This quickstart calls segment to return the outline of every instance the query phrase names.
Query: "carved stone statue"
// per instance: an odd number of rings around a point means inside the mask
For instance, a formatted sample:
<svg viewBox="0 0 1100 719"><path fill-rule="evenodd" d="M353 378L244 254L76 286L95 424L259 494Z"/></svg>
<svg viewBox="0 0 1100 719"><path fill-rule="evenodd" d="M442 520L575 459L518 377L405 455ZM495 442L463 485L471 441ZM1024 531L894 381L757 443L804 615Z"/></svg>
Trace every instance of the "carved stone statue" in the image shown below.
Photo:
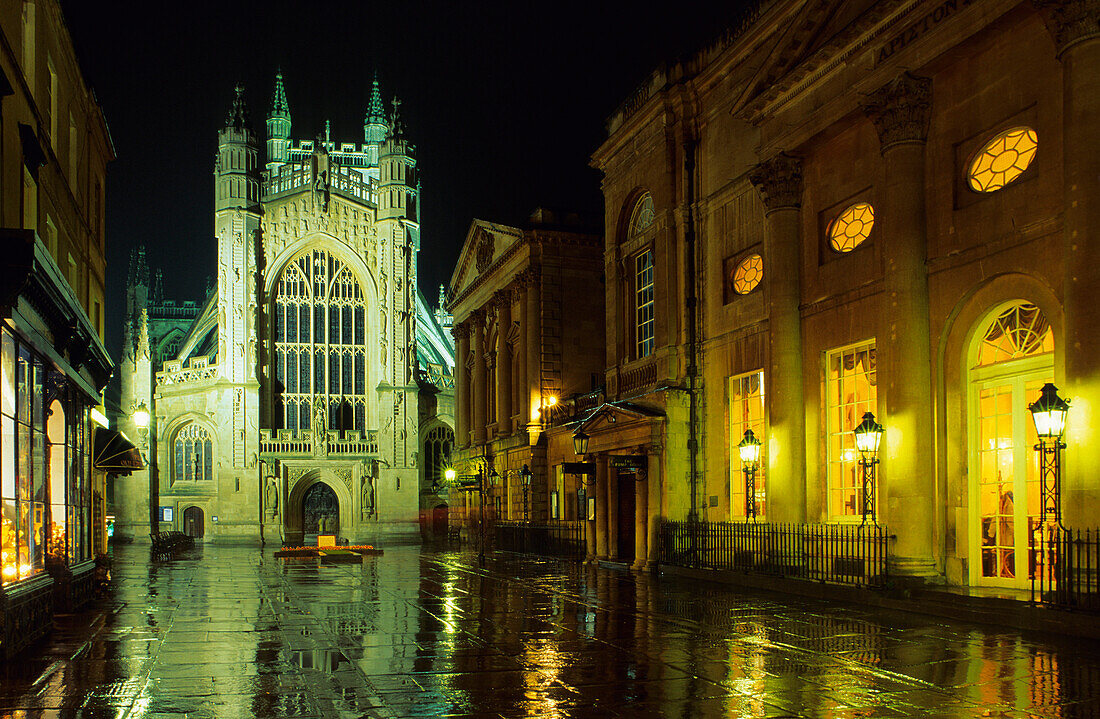
<svg viewBox="0 0 1100 719"><path fill-rule="evenodd" d="M324 405L322 401L319 399L314 402L313 427L314 437L319 439L325 430L326 426Z"/></svg>
<svg viewBox="0 0 1100 719"><path fill-rule="evenodd" d="M278 509L278 490L276 485L274 476L268 475L265 488L265 508L268 514L268 518L273 520L277 517Z"/></svg>

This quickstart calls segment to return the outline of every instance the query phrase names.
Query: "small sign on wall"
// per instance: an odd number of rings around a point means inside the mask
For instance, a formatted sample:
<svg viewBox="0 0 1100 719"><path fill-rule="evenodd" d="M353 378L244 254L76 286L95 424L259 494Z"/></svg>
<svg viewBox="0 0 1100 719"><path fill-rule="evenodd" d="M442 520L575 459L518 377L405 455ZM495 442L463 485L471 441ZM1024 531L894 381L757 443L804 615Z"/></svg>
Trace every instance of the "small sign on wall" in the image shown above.
<svg viewBox="0 0 1100 719"><path fill-rule="evenodd" d="M330 548L336 546L336 535L318 535L317 540L317 546L323 548L327 547Z"/></svg>
<svg viewBox="0 0 1100 719"><path fill-rule="evenodd" d="M161 506L160 509L160 521L169 522L174 521L174 511L173 507L169 506Z"/></svg>
<svg viewBox="0 0 1100 719"><path fill-rule="evenodd" d="M596 521L596 497L588 497L588 504L587 519L590 521Z"/></svg>
<svg viewBox="0 0 1100 719"><path fill-rule="evenodd" d="M557 491L552 491L550 495L551 503L551 519L560 519L559 496Z"/></svg>

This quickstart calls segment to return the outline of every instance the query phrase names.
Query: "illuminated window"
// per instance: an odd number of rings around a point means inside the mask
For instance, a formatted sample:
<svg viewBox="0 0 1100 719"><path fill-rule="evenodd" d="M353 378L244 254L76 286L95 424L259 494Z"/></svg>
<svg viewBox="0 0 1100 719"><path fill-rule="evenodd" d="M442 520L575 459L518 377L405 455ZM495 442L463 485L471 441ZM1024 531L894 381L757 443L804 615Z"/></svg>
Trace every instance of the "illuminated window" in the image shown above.
<svg viewBox="0 0 1100 719"><path fill-rule="evenodd" d="M862 514L861 474L852 430L860 423L865 412L877 412L877 379L875 342L871 341L830 352L827 358L826 379L827 450L830 515L835 516L857 516Z"/></svg>
<svg viewBox="0 0 1100 719"><path fill-rule="evenodd" d="M651 195L647 192L637 201L632 212L629 227L629 237L633 238L640 235L652 225L654 218L654 208Z"/></svg>
<svg viewBox="0 0 1100 719"><path fill-rule="evenodd" d="M209 432L202 426L193 423L186 426L177 433L174 442L172 472L173 482L213 480L212 441Z"/></svg>
<svg viewBox="0 0 1100 719"><path fill-rule="evenodd" d="M635 344L636 358L648 356L654 350L654 291L653 258L652 250L647 249L634 257L635 331Z"/></svg>
<svg viewBox="0 0 1100 719"><path fill-rule="evenodd" d="M278 284L274 306L275 372L279 387L275 402L275 426L293 430L311 430L317 414L315 400L320 399L327 430L365 430L367 407L365 301L361 286L347 265L321 248L304 252L286 265Z"/></svg>
<svg viewBox="0 0 1100 719"><path fill-rule="evenodd" d="M1012 306L1004 311L993 321L981 342L978 352L978 366L984 366L1029 356L1053 352L1054 344L1052 328L1037 306L1027 303L1021 303Z"/></svg>
<svg viewBox="0 0 1100 719"><path fill-rule="evenodd" d="M763 268L762 257L758 254L752 254L741 261L736 268L732 280L734 291L743 295L748 294L760 284L763 274Z"/></svg>
<svg viewBox="0 0 1100 719"><path fill-rule="evenodd" d="M762 441L755 480L755 499L757 516L765 515L765 482L766 448L764 419L765 399L763 370L729 378L730 456L731 517L746 516L745 479L738 446L746 430L752 430L755 436Z"/></svg>
<svg viewBox="0 0 1100 719"><path fill-rule="evenodd" d="M431 429L425 438L422 456L425 462L426 472L425 480L429 486L442 486L444 482L444 471L451 466L451 456L454 443L454 435L450 428L444 425L440 425Z"/></svg>
<svg viewBox="0 0 1100 719"><path fill-rule="evenodd" d="M971 163L968 172L969 187L976 192L988 193L996 191L1018 179L1034 159L1037 149L1037 132L1029 127L1016 127L1001 133L996 136L980 149Z"/></svg>
<svg viewBox="0 0 1100 719"><path fill-rule="evenodd" d="M832 221L828 230L829 241L833 249L842 253L849 252L853 250L867 239L873 227L874 221L874 209L870 203L861 202L851 205Z"/></svg>

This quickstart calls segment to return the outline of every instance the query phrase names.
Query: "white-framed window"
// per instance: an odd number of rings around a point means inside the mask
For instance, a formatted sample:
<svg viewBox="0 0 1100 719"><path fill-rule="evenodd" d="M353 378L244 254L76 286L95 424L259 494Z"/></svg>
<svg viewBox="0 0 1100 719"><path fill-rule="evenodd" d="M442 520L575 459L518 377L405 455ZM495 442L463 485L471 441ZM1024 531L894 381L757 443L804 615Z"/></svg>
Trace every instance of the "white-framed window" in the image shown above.
<svg viewBox="0 0 1100 719"><path fill-rule="evenodd" d="M70 186L73 190L75 195L78 181L77 177L79 156L78 137L78 133L75 119L71 111L68 118L69 123L68 132L68 177Z"/></svg>
<svg viewBox="0 0 1100 719"><path fill-rule="evenodd" d="M634 303L635 357L640 358L650 355L654 348L654 273L652 249L648 248L634 256Z"/></svg>
<svg viewBox="0 0 1100 719"><path fill-rule="evenodd" d="M829 514L834 517L852 517L862 515L862 477L852 430L862 421L863 414L869 411L878 414L877 397L877 377L875 341L871 340L827 352L826 364L826 391L827 465L829 496Z"/></svg>
<svg viewBox="0 0 1100 719"><path fill-rule="evenodd" d="M176 434L173 446L172 476L173 482L213 480L212 440L207 428L195 423L191 423L179 430Z"/></svg>
<svg viewBox="0 0 1100 719"><path fill-rule="evenodd" d="M23 168L23 186L22 209L23 221L22 228L37 231L38 213L37 182L28 167L24 163Z"/></svg>
<svg viewBox="0 0 1100 719"><path fill-rule="evenodd" d="M58 233L56 225L51 216L47 213L46 222L46 245L51 255L56 261L58 258Z"/></svg>
<svg viewBox="0 0 1100 719"><path fill-rule="evenodd" d="M746 430L751 430L761 443L758 466L755 476L755 503L757 516L764 516L766 507L766 490L765 391L763 370L729 377L730 463L730 484L731 492L730 517L747 517L746 487L745 477L738 447Z"/></svg>
<svg viewBox="0 0 1100 719"><path fill-rule="evenodd" d="M46 89L48 96L45 103L43 103L44 107L49 114L47 125L49 128L51 142L55 148L59 146L58 132L58 104L59 100L58 95L59 90L58 85L58 75L52 57L47 56L48 81Z"/></svg>

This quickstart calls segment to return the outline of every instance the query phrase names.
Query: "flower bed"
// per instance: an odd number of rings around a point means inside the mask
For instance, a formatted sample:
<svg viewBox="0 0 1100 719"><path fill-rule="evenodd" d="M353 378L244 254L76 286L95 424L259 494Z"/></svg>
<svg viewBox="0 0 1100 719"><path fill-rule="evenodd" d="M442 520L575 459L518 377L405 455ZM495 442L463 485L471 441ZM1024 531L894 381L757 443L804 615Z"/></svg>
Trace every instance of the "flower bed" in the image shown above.
<svg viewBox="0 0 1100 719"><path fill-rule="evenodd" d="M373 545L351 545L349 546L327 547L307 546L285 547L275 552L275 556L280 558L301 557L318 557L324 552L334 552L338 551L352 553L362 556L377 556L383 554L382 550L374 548Z"/></svg>

